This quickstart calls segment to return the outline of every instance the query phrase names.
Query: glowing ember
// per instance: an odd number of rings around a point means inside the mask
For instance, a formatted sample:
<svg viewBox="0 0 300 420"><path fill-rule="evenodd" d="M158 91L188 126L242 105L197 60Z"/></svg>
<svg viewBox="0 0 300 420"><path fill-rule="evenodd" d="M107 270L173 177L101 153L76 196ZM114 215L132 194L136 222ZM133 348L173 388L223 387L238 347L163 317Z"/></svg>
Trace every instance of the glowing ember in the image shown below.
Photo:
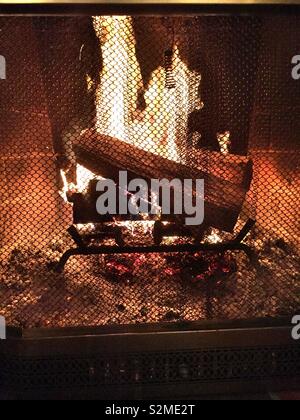
<svg viewBox="0 0 300 420"><path fill-rule="evenodd" d="M142 254L120 255L114 255L105 257L105 264L103 274L114 282L121 282L132 283L139 274L139 272L147 262L152 259L160 262L162 266L166 265L168 266L162 270L167 277L179 277L184 281L193 284L201 286L202 284L206 287L208 281L212 281L217 286L221 286L227 276L237 271L237 266L235 260L230 255L224 254L203 254L199 253L192 255L185 255L177 253L163 257L158 261L156 254L146 256Z"/></svg>
<svg viewBox="0 0 300 420"><path fill-rule="evenodd" d="M165 274L172 277L177 275L180 274L180 270L181 269L177 268L178 269L169 267L165 269Z"/></svg>
<svg viewBox="0 0 300 420"><path fill-rule="evenodd" d="M227 254L204 254L198 253L193 255L189 255L175 254L166 258L168 266L165 270L165 274L172 276L180 275L183 280L201 286L202 282L205 288L208 281L212 281L215 286L220 286L223 282L226 276L227 276L237 271L237 265L235 259L231 256Z"/></svg>
<svg viewBox="0 0 300 420"><path fill-rule="evenodd" d="M216 229L212 229L210 234L206 237L206 242L213 244L216 244L222 242L222 239L219 233Z"/></svg>
<svg viewBox="0 0 300 420"><path fill-rule="evenodd" d="M108 261L110 262L106 262L106 273L114 280L118 280L116 281L123 280L127 282L128 282L132 281L133 275L133 269L127 266L123 263L119 263L115 261Z"/></svg>
<svg viewBox="0 0 300 420"><path fill-rule="evenodd" d="M118 226L122 227L126 229L134 236L139 235L139 233L143 234L143 235L152 233L154 224L156 222L152 221L123 221L121 222L116 222L115 225Z"/></svg>
<svg viewBox="0 0 300 420"><path fill-rule="evenodd" d="M105 267L103 273L110 280L114 282L121 282L130 283L134 281L134 277L136 272L143 266L147 260L146 256L142 254L132 254L128 255L113 255L105 257Z"/></svg>
<svg viewBox="0 0 300 420"><path fill-rule="evenodd" d="M178 236L171 236L169 237L164 237L163 242L164 245L173 245L177 244L177 242L182 238Z"/></svg>

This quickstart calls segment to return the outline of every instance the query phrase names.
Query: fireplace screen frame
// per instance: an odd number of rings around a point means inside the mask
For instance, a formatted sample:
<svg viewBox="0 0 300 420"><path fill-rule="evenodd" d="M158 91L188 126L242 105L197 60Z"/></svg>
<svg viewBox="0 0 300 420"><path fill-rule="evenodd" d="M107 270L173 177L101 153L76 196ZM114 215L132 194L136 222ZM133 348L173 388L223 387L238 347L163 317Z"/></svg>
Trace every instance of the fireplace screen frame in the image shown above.
<svg viewBox="0 0 300 420"><path fill-rule="evenodd" d="M231 8L223 6L196 6L192 5L186 6L181 5L172 9L167 7L157 6L150 6L127 6L130 15L133 14L136 16L147 15L155 15L163 13L173 15L177 13L184 15L194 14L205 15L215 14L217 16L222 15L224 12L234 14L237 9L234 6ZM66 5L61 8L55 5L51 6L49 5L46 12L37 6L30 6L26 13L33 16L41 9L41 14L52 16L53 15L68 15L71 17L75 15L86 15L95 14L94 11L98 10L98 14L114 13L123 15L124 11L120 6L113 5L109 6L99 5L80 6L78 9L70 8ZM254 202L254 209L257 211L256 201L260 186L260 172L254 172L255 184L255 191L250 192L252 195L248 203L251 208L247 208L244 219L245 229L240 228L241 233L236 232L236 236L231 237L230 241L225 243L230 247L240 249L247 251L249 257L253 257L250 245L242 245L241 242L253 227L252 218L252 205ZM275 241L271 239L269 243L264 245L263 252L265 253L264 257L267 261L260 274L263 275L264 270L268 270L273 263L274 266L274 261L268 261L267 247L271 248L271 252L275 252L277 258L283 258L290 257L289 253L290 251L289 245L284 238L278 237ZM200 291L204 294L205 305L206 319L223 317L218 311L222 311L221 307L215 313L213 307L216 297L213 293L210 287L205 287L204 291ZM75 256L79 254L88 255L94 253L104 254L104 248L96 249L92 248L87 250L82 242L82 238L77 236L79 231L71 230L72 236L76 243L77 249L65 255L67 257L71 256L74 251ZM194 321L188 317L186 319L181 317L172 307L172 305L167 305L164 316L157 318L155 322L164 322L166 321L175 322ZM119 298L113 302L119 315L116 319L107 319L108 325L117 323L126 324L128 319L124 314L127 309L127 305L122 302ZM250 10L250 15L260 16L277 15L276 10L283 10L278 8L270 9L266 8L260 9L245 7L245 14L248 15ZM25 270L22 261L23 255L17 252L10 256L10 267L16 265L21 270ZM35 322L29 322L29 324L23 323L22 314L20 320L18 317L18 322L16 326L23 327L23 326L33 328L46 326L45 322L40 322L35 318ZM280 313L280 309L276 315L271 311L272 316L280 317L282 315L293 315L297 309L297 302L293 302L289 308L291 312L286 312ZM270 168L274 162L280 160L280 164L284 169L290 157L286 155L282 160L279 156L270 157ZM137 322L147 322L147 305L142 305L139 309L142 313ZM182 245L182 251L191 251L196 252L203 250L202 245L199 247L190 245ZM1 19L5 19L5 16L9 16L13 9L7 6L1 6L0 10L0 14L4 13ZM260 158L258 155L256 163L261 170L264 170L263 166L263 162L268 156L262 154ZM175 251L171 248L154 248L147 250L155 254L158 249L166 252ZM123 248L122 253L134 253L138 248L133 249ZM46 58L41 54L42 47L40 45L40 50L39 54L40 59L43 63L44 69L46 64L42 60ZM287 16L291 16L294 8L290 8L285 11ZM71 322L71 326L75 325L78 326L85 322L83 317L81 320L74 324ZM268 318L269 314L263 308L261 312L257 311L262 316L266 315ZM266 297L271 299L272 290L266 291ZM291 277L298 274L293 266ZM265 125L263 120L258 122L262 124L262 128L266 128L269 124ZM87 301L84 305L89 305L91 297L87 297ZM31 309L27 309L27 316L31 317ZM255 311L250 312L250 318L255 317ZM213 251L217 247L219 252L218 246L209 245L208 248L212 247ZM94 323L89 319L86 323L91 326ZM56 327L55 321L49 324L52 327ZM62 325L58 322L57 326L63 326L68 327L70 324ZM18 14L19 9L15 8L13 13ZM60 269L66 262L66 257L62 262ZM116 249L108 250L109 254L113 253ZM275 267L271 267L271 271L274 275L274 268ZM17 273L17 283L19 278L19 273ZM296 9L299 17L299 8ZM88 294L93 294L92 289ZM4 11L10 11L5 15ZM264 115L258 115L258 117L264 117ZM249 156L253 159L253 153ZM125 269L128 269L127 265L125 263ZM120 265L124 264L122 259ZM294 280L296 288L296 277ZM95 305L95 311L97 306L97 301ZM150 316L150 323L153 322ZM275 175L271 171L271 176ZM261 203L262 208L265 203ZM276 305L277 301L271 305ZM80 311L84 307L80 306ZM52 284L47 285L51 288ZM50 265L54 262L51 260ZM270 211L274 211L273 207ZM49 269L53 269L52 265ZM41 297L41 305L43 301ZM198 322L198 319L193 320ZM97 325L97 320L94 321ZM103 325L101 320L100 325ZM256 218L254 214L253 219ZM54 281L54 288L56 287ZM24 287L26 290L26 283ZM281 299L279 295L278 300ZM13 288L18 286L14 285ZM242 317L248 317L243 315Z"/></svg>

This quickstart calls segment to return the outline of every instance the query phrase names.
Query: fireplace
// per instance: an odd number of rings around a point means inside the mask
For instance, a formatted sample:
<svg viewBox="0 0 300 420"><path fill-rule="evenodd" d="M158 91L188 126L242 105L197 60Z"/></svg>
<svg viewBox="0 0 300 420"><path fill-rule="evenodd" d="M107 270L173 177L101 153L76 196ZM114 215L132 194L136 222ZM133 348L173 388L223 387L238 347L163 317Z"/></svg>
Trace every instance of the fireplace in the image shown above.
<svg viewBox="0 0 300 420"><path fill-rule="evenodd" d="M299 137L300 82L292 78L292 58L299 54L300 18L298 10L279 14L251 9L236 11L182 9L175 15L160 9L153 13L136 9L127 13L103 8L82 9L80 13L63 12L52 14L50 6L49 12L19 16L9 13L0 17L0 51L6 71L1 83L1 215L0 314L9 326L13 337L3 344L2 383L7 392L16 389L21 393L46 382L45 393L71 381L101 388L104 393L117 387L123 397L134 387L166 385L176 394L176 384L209 383L206 393L212 392L211 383L266 380L299 377L299 346L288 337L291 318L300 311L299 284L300 251L299 232L300 161ZM204 180L204 220L201 225L187 226L185 214L178 215L172 208L169 214L122 213L98 214L96 206L98 181L112 179L118 193L129 195L120 185L119 172L126 172L128 179ZM79 342L92 348L92 354L81 353ZM15 333L26 350L14 349ZM61 378L48 383L46 377L49 371ZM42 341L49 341L51 349L46 350ZM58 365L67 371L63 380ZM35 367L32 372L25 371L27 364ZM196 331L205 338L197 340L194 335ZM37 379L38 371L43 372L43 381ZM153 206L153 194L146 203ZM189 344L181 344L185 335ZM76 347L70 349L73 336Z"/></svg>

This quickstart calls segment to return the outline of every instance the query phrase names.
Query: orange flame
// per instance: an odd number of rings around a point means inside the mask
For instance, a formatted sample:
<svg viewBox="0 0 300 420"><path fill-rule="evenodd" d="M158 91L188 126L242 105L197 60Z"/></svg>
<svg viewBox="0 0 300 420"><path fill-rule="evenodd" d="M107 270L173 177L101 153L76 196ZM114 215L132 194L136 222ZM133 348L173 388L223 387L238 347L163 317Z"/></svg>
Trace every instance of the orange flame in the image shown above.
<svg viewBox="0 0 300 420"><path fill-rule="evenodd" d="M188 115L200 104L198 95L201 76L195 72L191 72L181 59L179 49L175 45L173 61L176 89L167 89L165 85L165 69L161 66L153 72L148 89L144 94L146 109L142 112L137 111L138 94L143 88L143 82L140 67L136 55L136 49L132 18L127 16L94 17L94 29L100 41L103 63L103 69L101 75L101 83L96 94L97 119L96 128L99 133L115 137L132 144L142 149L175 161L184 159L177 144L178 133L183 137L187 132Z"/></svg>
<svg viewBox="0 0 300 420"><path fill-rule="evenodd" d="M146 151L156 154L171 160L184 163L185 157L176 139L187 136L188 117L191 112L203 105L199 97L199 87L201 80L201 75L196 72L192 72L181 59L179 48L175 44L173 58L173 73L176 80L176 88L167 90L165 82L165 70L162 66L156 69L152 74L148 89L143 93L146 106L145 111L137 111L137 105L139 92L143 91L143 81L140 67L136 55L136 44L133 26L133 18L126 16L98 16L93 18L94 29L99 41L103 64L100 78L101 82L96 92L96 129L99 133L118 138ZM65 200L69 190L73 189L79 192L84 192L89 182L95 175L82 166L77 164L77 185L69 185L63 170L61 174L64 184L61 194ZM133 222L122 222L123 226L134 230L139 226ZM145 233L153 226L153 221L143 221ZM87 85L90 89L91 80L87 77Z"/></svg>

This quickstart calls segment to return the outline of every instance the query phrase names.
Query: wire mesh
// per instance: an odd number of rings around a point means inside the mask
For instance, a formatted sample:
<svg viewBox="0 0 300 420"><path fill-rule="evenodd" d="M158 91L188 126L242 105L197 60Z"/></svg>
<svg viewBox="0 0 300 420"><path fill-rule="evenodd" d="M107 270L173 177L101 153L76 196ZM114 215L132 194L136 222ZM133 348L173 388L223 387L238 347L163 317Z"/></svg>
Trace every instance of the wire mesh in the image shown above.
<svg viewBox="0 0 300 420"><path fill-rule="evenodd" d="M234 319L288 315L292 314L300 307L299 280L299 198L300 190L299 130L300 84L291 78L291 58L297 51L300 32L299 17L208 16L168 17L97 16L93 17L0 17L0 52L7 61L7 80L1 80L0 119L1 256L0 275L0 312L11 325L26 327L44 327L189 321L205 319ZM77 257L71 259L61 275L53 271L53 265L67 249L75 246L66 230L73 222L73 205L68 200L69 192L86 196L90 181L102 176L115 178L119 170L127 170L133 175L146 178L203 178L207 186L205 228L184 238L178 232L179 220L172 236L164 239L164 243L174 244L198 240L214 243L233 238L248 218L256 218L256 226L246 238L258 257L255 264L239 253L197 254L144 254ZM121 229L127 245L153 244L153 220L129 219L109 222ZM79 231L91 234L102 224L86 217L86 207L83 212L86 220L78 226ZM115 242L110 237L102 239L108 244Z"/></svg>

